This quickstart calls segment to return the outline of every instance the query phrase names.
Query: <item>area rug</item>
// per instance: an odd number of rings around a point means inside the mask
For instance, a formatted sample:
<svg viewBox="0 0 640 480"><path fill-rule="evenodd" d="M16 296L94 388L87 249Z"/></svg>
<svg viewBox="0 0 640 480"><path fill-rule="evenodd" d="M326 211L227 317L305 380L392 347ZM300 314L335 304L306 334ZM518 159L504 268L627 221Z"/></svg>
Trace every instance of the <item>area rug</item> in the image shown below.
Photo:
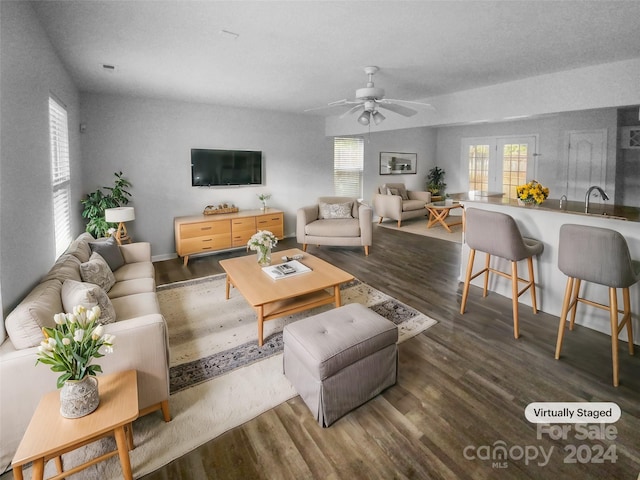
<svg viewBox="0 0 640 480"><path fill-rule="evenodd" d="M256 340L257 330L255 314L237 291L232 289L230 300L224 300L224 275L210 277L158 287L158 298L169 327L171 359L171 385L170 408L173 421L165 423L158 412L134 421L134 449L130 453L133 475L138 478L157 469L227 431L246 422L298 394L282 373L282 329L286 323L332 308L327 306L265 323L265 345L258 349ZM356 280L342 287L343 304L359 302L397 323L400 343L434 325L436 321L360 281ZM106 438L63 456L64 465L68 468L115 448L115 441ZM74 479L118 479L122 476L118 458L114 457L67 478ZM49 462L45 470L45 477L55 474L54 462ZM1 480L13 478L11 473L6 473ZM29 478L31 473L27 468L24 478Z"/></svg>
<svg viewBox="0 0 640 480"><path fill-rule="evenodd" d="M450 233L443 227L439 224L427 229L427 216L423 218L411 219L402 222L402 225L399 229L396 221L386 220L378 226L390 229L444 240L461 244L462 242L462 225L455 225L451 227L452 233ZM459 222L461 217L454 215L450 215L445 221L448 223Z"/></svg>

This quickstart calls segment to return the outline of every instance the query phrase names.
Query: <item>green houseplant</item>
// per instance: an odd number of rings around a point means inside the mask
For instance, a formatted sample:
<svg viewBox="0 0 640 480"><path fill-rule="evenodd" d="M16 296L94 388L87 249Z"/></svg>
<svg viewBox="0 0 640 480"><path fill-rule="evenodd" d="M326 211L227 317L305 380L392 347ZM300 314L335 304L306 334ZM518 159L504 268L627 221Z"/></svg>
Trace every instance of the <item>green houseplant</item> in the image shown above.
<svg viewBox="0 0 640 480"><path fill-rule="evenodd" d="M446 185L444 181L445 171L437 166L435 166L428 172L427 179L427 183L426 187L429 192L434 196L443 196L445 191Z"/></svg>
<svg viewBox="0 0 640 480"><path fill-rule="evenodd" d="M96 238L105 236L110 228L116 228L115 224L106 222L105 217L105 209L127 205L131 195L127 188L131 187L131 183L123 177L122 171L114 173L116 178L113 187L104 187L88 194L86 198L81 201L84 208L81 216L89 220L86 226L86 231L90 233ZM107 191L105 194L102 189Z"/></svg>

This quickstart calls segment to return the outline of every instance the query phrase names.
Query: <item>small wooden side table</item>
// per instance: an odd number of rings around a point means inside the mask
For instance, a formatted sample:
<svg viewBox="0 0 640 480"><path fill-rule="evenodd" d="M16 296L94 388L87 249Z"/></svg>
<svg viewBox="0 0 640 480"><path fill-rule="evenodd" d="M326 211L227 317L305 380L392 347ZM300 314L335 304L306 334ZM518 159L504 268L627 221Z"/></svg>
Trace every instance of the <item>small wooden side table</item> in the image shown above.
<svg viewBox="0 0 640 480"><path fill-rule="evenodd" d="M50 459L55 459L58 474L49 479L60 479L119 454L124 479L133 479L129 455L129 450L133 449L132 423L138 416L137 372L132 370L97 377L100 400L98 408L87 416L75 419L64 418L60 413L59 391L53 391L43 396L35 412L12 461L13 473L16 480L23 480L23 465L33 461L32 479L43 479L45 465ZM61 455L93 442L101 438L113 435L116 439L117 449L63 472Z"/></svg>
<svg viewBox="0 0 640 480"><path fill-rule="evenodd" d="M444 220L449 216L451 210L463 207L459 202L454 202L448 205L446 201L442 201L440 202L433 202L425 205L425 207L428 211L430 216L427 224L427 228L430 228L438 223L439 223L450 233L452 233L451 226L460 225L462 224L462 220L456 222L448 223Z"/></svg>

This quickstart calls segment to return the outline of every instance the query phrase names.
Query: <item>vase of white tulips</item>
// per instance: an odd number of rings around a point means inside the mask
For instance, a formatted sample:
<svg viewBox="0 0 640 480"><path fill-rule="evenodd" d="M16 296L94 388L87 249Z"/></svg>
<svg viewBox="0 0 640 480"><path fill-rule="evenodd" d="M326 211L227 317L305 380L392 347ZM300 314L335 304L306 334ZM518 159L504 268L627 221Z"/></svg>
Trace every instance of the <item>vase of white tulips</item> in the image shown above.
<svg viewBox="0 0 640 480"><path fill-rule="evenodd" d="M97 305L88 311L84 306L76 306L71 313L59 313L54 316L55 328L43 327L44 339L38 349L38 358L36 362L49 365L52 371L62 373L57 380L57 387L61 388L60 397L60 414L66 418L77 418L87 415L95 410L99 405L98 384L95 374L103 372L100 365L90 363L95 358L99 358L113 351L114 336L104 333L104 327L99 322L101 311Z"/></svg>

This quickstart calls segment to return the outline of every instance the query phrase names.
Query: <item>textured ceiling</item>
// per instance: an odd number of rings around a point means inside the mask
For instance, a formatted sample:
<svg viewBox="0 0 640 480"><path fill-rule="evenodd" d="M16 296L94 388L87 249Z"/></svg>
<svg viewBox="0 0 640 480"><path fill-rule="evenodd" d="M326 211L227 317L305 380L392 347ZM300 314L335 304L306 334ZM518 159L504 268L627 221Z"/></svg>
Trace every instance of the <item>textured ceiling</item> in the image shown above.
<svg viewBox="0 0 640 480"><path fill-rule="evenodd" d="M353 99L356 88L363 87L367 80L362 67L375 64L382 69L375 77L376 85L385 89L387 98L414 100L579 67L640 57L640 1L343 1L331 2L309 1L60 1L31 2L60 57L82 92L101 92L297 112L345 98ZM115 71L107 72L102 64L116 65ZM316 114L337 113L330 110L319 110ZM223 34L223 29L238 35Z"/></svg>

